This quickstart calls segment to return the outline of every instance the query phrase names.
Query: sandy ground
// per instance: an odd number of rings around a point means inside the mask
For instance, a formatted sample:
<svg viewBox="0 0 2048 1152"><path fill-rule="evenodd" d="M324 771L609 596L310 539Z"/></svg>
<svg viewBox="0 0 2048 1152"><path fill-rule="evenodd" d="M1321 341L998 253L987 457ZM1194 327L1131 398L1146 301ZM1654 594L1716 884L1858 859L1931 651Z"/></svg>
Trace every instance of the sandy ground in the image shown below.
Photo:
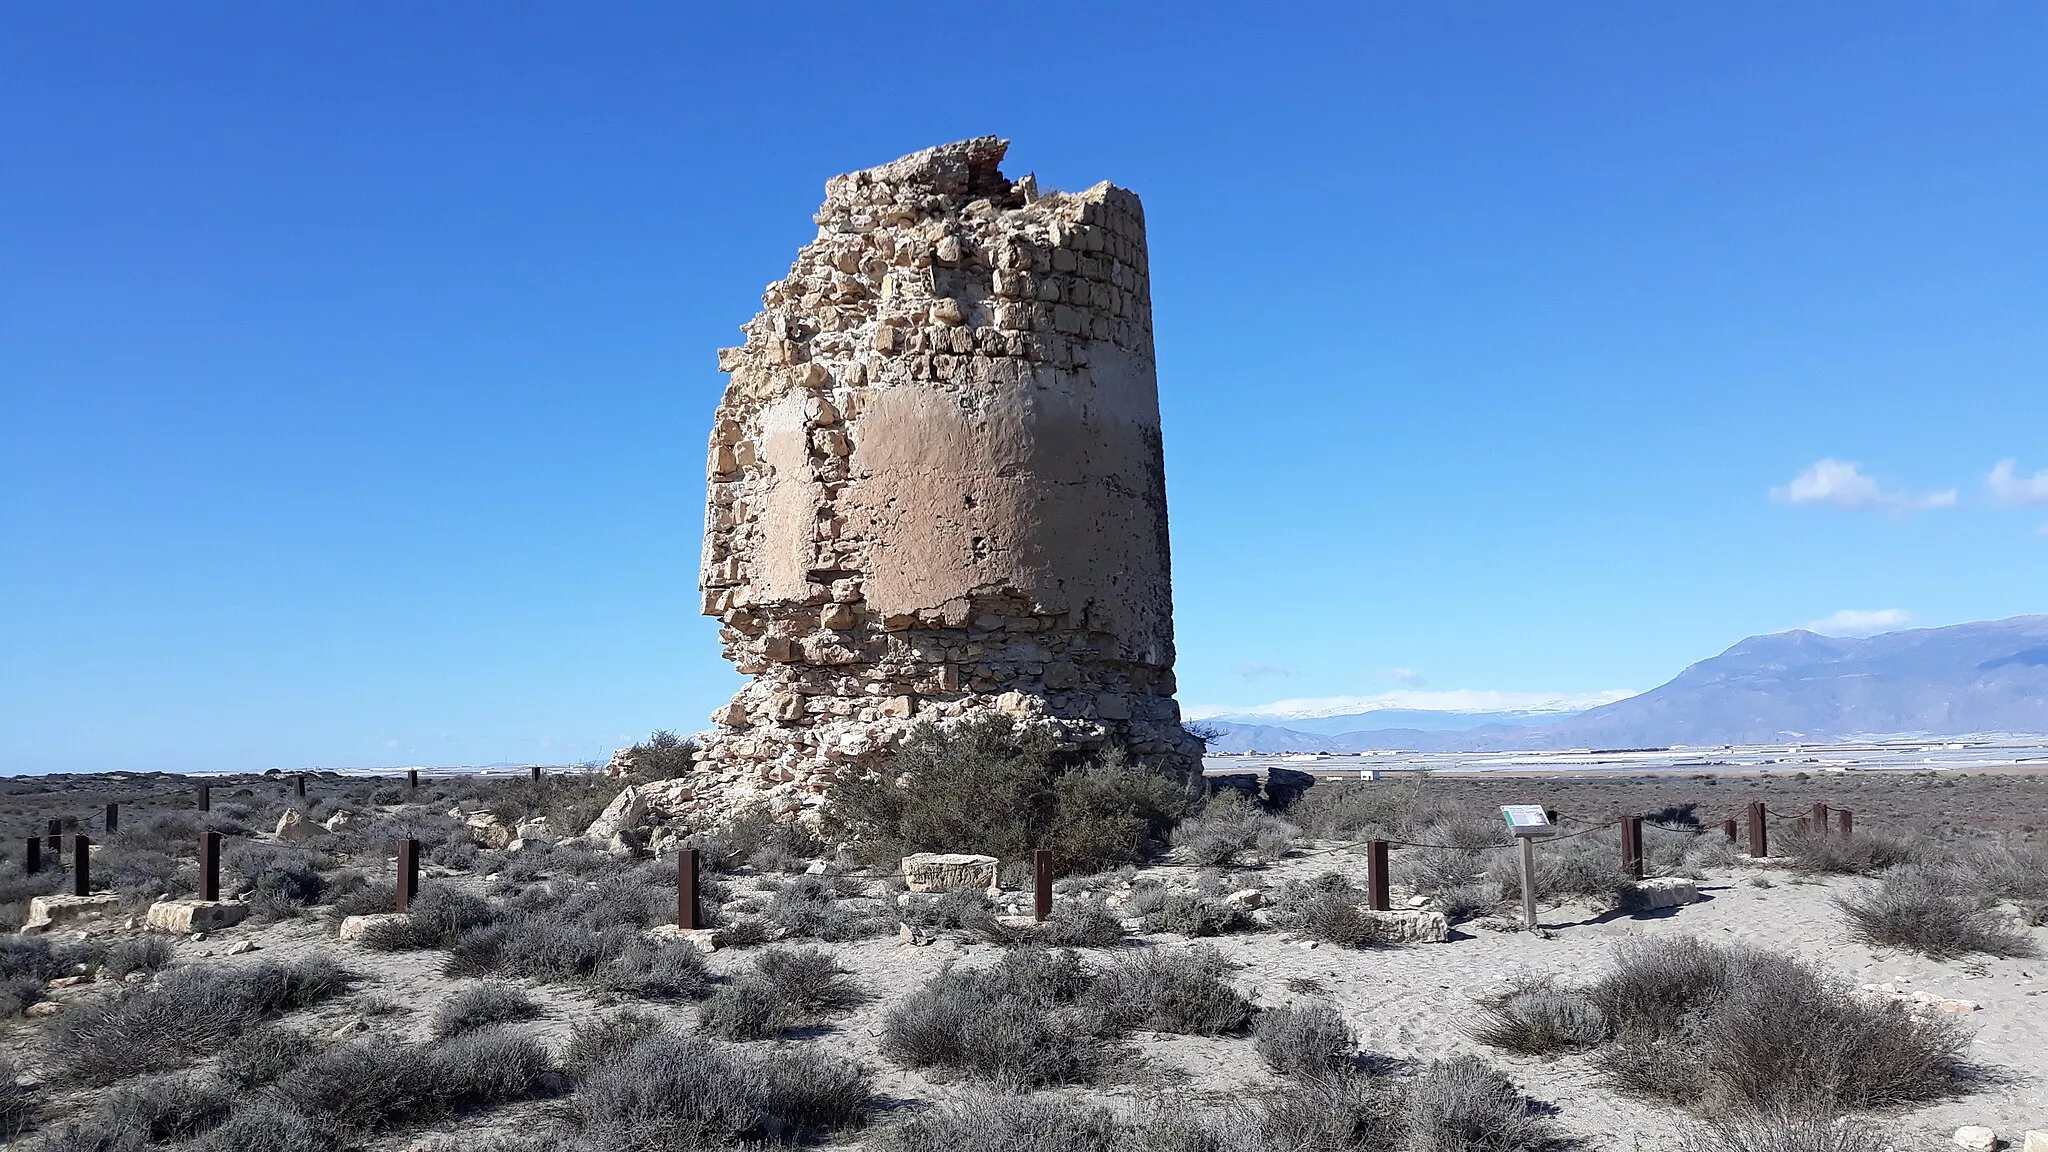
<svg viewBox="0 0 2048 1152"><path fill-rule="evenodd" d="M2024 1128L2048 1128L2048 999L2048 961L1986 959L1938 962L1907 954L1877 953L1851 942L1829 895L1867 880L1839 878L1808 880L1777 869L1717 869L1702 885L1702 903L1660 913L1603 915L1570 906L1546 910L1540 932L1461 932L1449 943L1357 952L1321 945L1310 948L1274 931L1205 940L1239 965L1232 978L1256 1004L1273 1007L1302 998L1285 987L1291 977L1318 980L1372 1052L1399 1060L1423 1060L1465 1052L1479 1052L1509 1071L1532 1097L1554 1107L1558 1123L1592 1149L1671 1149L1697 1120L1682 1112L1610 1093L1585 1057L1525 1058L1494 1052L1464 1037L1460 1028L1473 1018L1473 1003L1522 971L1586 980L1610 963L1616 944L1631 938L1688 934L1791 952L1824 965L1857 984L1884 983L1978 1003L1961 1021L1976 1035L1970 1057L1991 1074L1973 1093L1892 1117L1902 1149L1946 1149L1957 1126L1986 1123L2016 1144ZM362 1027L423 1038L434 1006L464 983L439 976L441 953L379 954L329 940L316 926L298 922L236 930L179 946L185 954L234 964L325 951L370 977L355 996L291 1018L295 1025L324 1031ZM826 1028L781 1043L811 1043L866 1060L879 1071L880 1123L968 1087L893 1068L875 1054L885 1012L947 964L991 964L1002 952L997 946L946 941L918 948L890 938L830 946L875 999ZM1273 1083L1248 1039L1143 1035L1125 1082L1093 1093L1135 1099L1161 1092L1219 1107L1245 1101L1250 1089ZM431 1148L446 1138L494 1130L534 1132L549 1104L521 1105L376 1142L373 1149ZM529 992L549 1007L545 1018L520 1026L559 1046L573 1024L609 1010L578 988L538 985ZM1339 851L1288 859L1259 871L1265 885L1334 869L1364 881L1364 857ZM717 972L742 970L757 950L722 950L710 959ZM1192 944L1177 936L1138 937L1137 947L1184 948ZM687 1029L695 1013L688 1004L653 1008ZM230 960L223 955L230 942L254 940L258 951ZM1145 870L1166 879L1183 870L1168 865ZM380 1000L399 1007L389 1014L369 1011ZM2048 929L2033 932L2048 952Z"/></svg>

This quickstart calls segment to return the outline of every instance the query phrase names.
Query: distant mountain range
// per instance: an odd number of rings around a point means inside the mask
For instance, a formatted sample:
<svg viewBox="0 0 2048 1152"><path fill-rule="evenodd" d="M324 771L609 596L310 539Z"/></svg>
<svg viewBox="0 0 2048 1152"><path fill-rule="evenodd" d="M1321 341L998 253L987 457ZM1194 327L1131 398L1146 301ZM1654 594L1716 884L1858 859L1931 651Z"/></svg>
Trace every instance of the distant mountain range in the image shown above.
<svg viewBox="0 0 2048 1152"><path fill-rule="evenodd" d="M2048 734L2048 616L2035 616L1889 633L1862 639L1832 638L1801 630L1752 637L1690 667L1655 690L1576 714L1371 712L1350 716L1254 722L1219 719L1203 722L1221 733L1209 746L1217 752L1345 752L1377 750L1472 751L1656 747L1836 740L1869 736L1957 736L1990 733Z"/></svg>

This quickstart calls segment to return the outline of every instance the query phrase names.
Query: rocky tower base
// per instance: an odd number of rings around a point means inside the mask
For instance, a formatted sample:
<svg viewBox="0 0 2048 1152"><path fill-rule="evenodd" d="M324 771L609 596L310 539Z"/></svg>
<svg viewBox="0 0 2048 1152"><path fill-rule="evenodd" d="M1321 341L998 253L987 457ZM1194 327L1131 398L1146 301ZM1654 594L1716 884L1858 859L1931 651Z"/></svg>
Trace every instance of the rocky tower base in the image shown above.
<svg viewBox="0 0 2048 1152"><path fill-rule="evenodd" d="M1139 762L1176 775L1198 771L1200 744L1183 731L1175 698L1168 537L1142 208L1135 194L1103 183L1078 194L1039 193L1030 177L1013 183L998 170L1007 143L980 137L829 181L816 239L801 250L788 277L769 287L743 345L719 353L730 383L715 416L701 584L705 613L721 618L724 655L754 680L717 712L701 753L695 803L712 819L764 800L781 816L815 810L838 775L871 767L912 723L996 712L1056 726L1070 747L1122 746Z"/></svg>

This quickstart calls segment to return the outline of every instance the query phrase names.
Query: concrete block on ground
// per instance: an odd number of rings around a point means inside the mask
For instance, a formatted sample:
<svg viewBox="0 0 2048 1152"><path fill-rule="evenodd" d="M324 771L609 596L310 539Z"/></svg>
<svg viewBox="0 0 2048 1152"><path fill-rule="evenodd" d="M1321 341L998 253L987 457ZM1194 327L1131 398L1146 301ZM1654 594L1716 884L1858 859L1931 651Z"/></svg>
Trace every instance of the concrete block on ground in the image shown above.
<svg viewBox="0 0 2048 1152"><path fill-rule="evenodd" d="M153 904L148 911L144 926L154 930L183 934L218 930L240 923L248 914L248 906L241 902L193 900L164 900Z"/></svg>
<svg viewBox="0 0 2048 1152"><path fill-rule="evenodd" d="M85 896L63 895L38 896L30 900L28 917L19 931L25 935L34 935L68 923L98 920L114 910L121 900L117 894L107 893Z"/></svg>
<svg viewBox="0 0 2048 1152"><path fill-rule="evenodd" d="M690 944L705 954L715 952L721 942L718 929L706 928L684 930L673 924L665 924L646 929L645 936L658 941L677 941Z"/></svg>
<svg viewBox="0 0 2048 1152"><path fill-rule="evenodd" d="M1636 911L1648 911L1681 906L1698 902L1699 896L1695 881L1682 877L1655 877L1634 883L1628 907Z"/></svg>
<svg viewBox="0 0 2048 1152"><path fill-rule="evenodd" d="M962 853L919 853L902 858L900 868L907 887L911 892L938 893L965 890L987 890L997 888L998 860L990 856Z"/></svg>
<svg viewBox="0 0 2048 1152"><path fill-rule="evenodd" d="M1449 941L1449 921L1443 912L1411 909L1381 912L1367 910L1363 914L1379 925L1386 940L1399 943L1444 943Z"/></svg>
<svg viewBox="0 0 2048 1152"><path fill-rule="evenodd" d="M367 934L384 925L402 922L409 918L405 913L393 912L350 916L343 919L338 934L338 938L345 941L359 941Z"/></svg>

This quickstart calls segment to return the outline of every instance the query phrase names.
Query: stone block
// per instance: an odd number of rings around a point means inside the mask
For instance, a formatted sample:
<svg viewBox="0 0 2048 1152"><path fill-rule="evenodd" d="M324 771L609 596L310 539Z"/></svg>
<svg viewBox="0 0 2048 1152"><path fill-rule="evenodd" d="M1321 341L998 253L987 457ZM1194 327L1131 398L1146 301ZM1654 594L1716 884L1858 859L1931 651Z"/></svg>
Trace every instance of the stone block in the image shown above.
<svg viewBox="0 0 2048 1152"><path fill-rule="evenodd" d="M288 843L302 842L326 834L326 829L319 824L307 819L297 809L288 809L279 819L274 831L275 838Z"/></svg>
<svg viewBox="0 0 2048 1152"><path fill-rule="evenodd" d="M367 933L384 925L402 922L408 919L407 914L393 912L350 916L343 919L338 934L339 939L346 941L360 941Z"/></svg>
<svg viewBox="0 0 2048 1152"><path fill-rule="evenodd" d="M1650 911L1686 905L1697 902L1699 897L1694 881L1680 877L1658 877L1635 882L1627 905L1633 911Z"/></svg>
<svg viewBox="0 0 2048 1152"><path fill-rule="evenodd" d="M2024 1134L2022 1152L2048 1152L2048 1131L2038 1130L2029 1130Z"/></svg>
<svg viewBox="0 0 2048 1152"><path fill-rule="evenodd" d="M1969 1125L1956 1129L1953 1138L1953 1143L1969 1152L1993 1152L1998 1146L1995 1131L1989 1127L1978 1125Z"/></svg>
<svg viewBox="0 0 2048 1152"><path fill-rule="evenodd" d="M722 941L721 935L717 929L707 928L684 930L673 924L665 924L648 928L643 934L652 940L688 943L702 952L708 954L716 951Z"/></svg>
<svg viewBox="0 0 2048 1152"><path fill-rule="evenodd" d="M936 893L965 890L988 890L996 887L999 861L991 856L960 853L919 853L902 858L900 868L907 887L911 892Z"/></svg>
<svg viewBox="0 0 2048 1152"><path fill-rule="evenodd" d="M153 904L148 910L145 923L148 929L181 934L190 934L227 928L241 922L248 914L248 906L242 902L190 900L165 900Z"/></svg>
<svg viewBox="0 0 2048 1152"><path fill-rule="evenodd" d="M61 895L39 896L30 900L28 917L19 931L22 935L35 935L66 924L100 920L115 909L121 898L116 894L108 893L85 896Z"/></svg>
<svg viewBox="0 0 2048 1152"><path fill-rule="evenodd" d="M1363 914L1380 926L1386 940L1397 943L1445 943L1449 941L1449 921L1442 912L1421 910L1401 910L1378 912L1368 910Z"/></svg>

